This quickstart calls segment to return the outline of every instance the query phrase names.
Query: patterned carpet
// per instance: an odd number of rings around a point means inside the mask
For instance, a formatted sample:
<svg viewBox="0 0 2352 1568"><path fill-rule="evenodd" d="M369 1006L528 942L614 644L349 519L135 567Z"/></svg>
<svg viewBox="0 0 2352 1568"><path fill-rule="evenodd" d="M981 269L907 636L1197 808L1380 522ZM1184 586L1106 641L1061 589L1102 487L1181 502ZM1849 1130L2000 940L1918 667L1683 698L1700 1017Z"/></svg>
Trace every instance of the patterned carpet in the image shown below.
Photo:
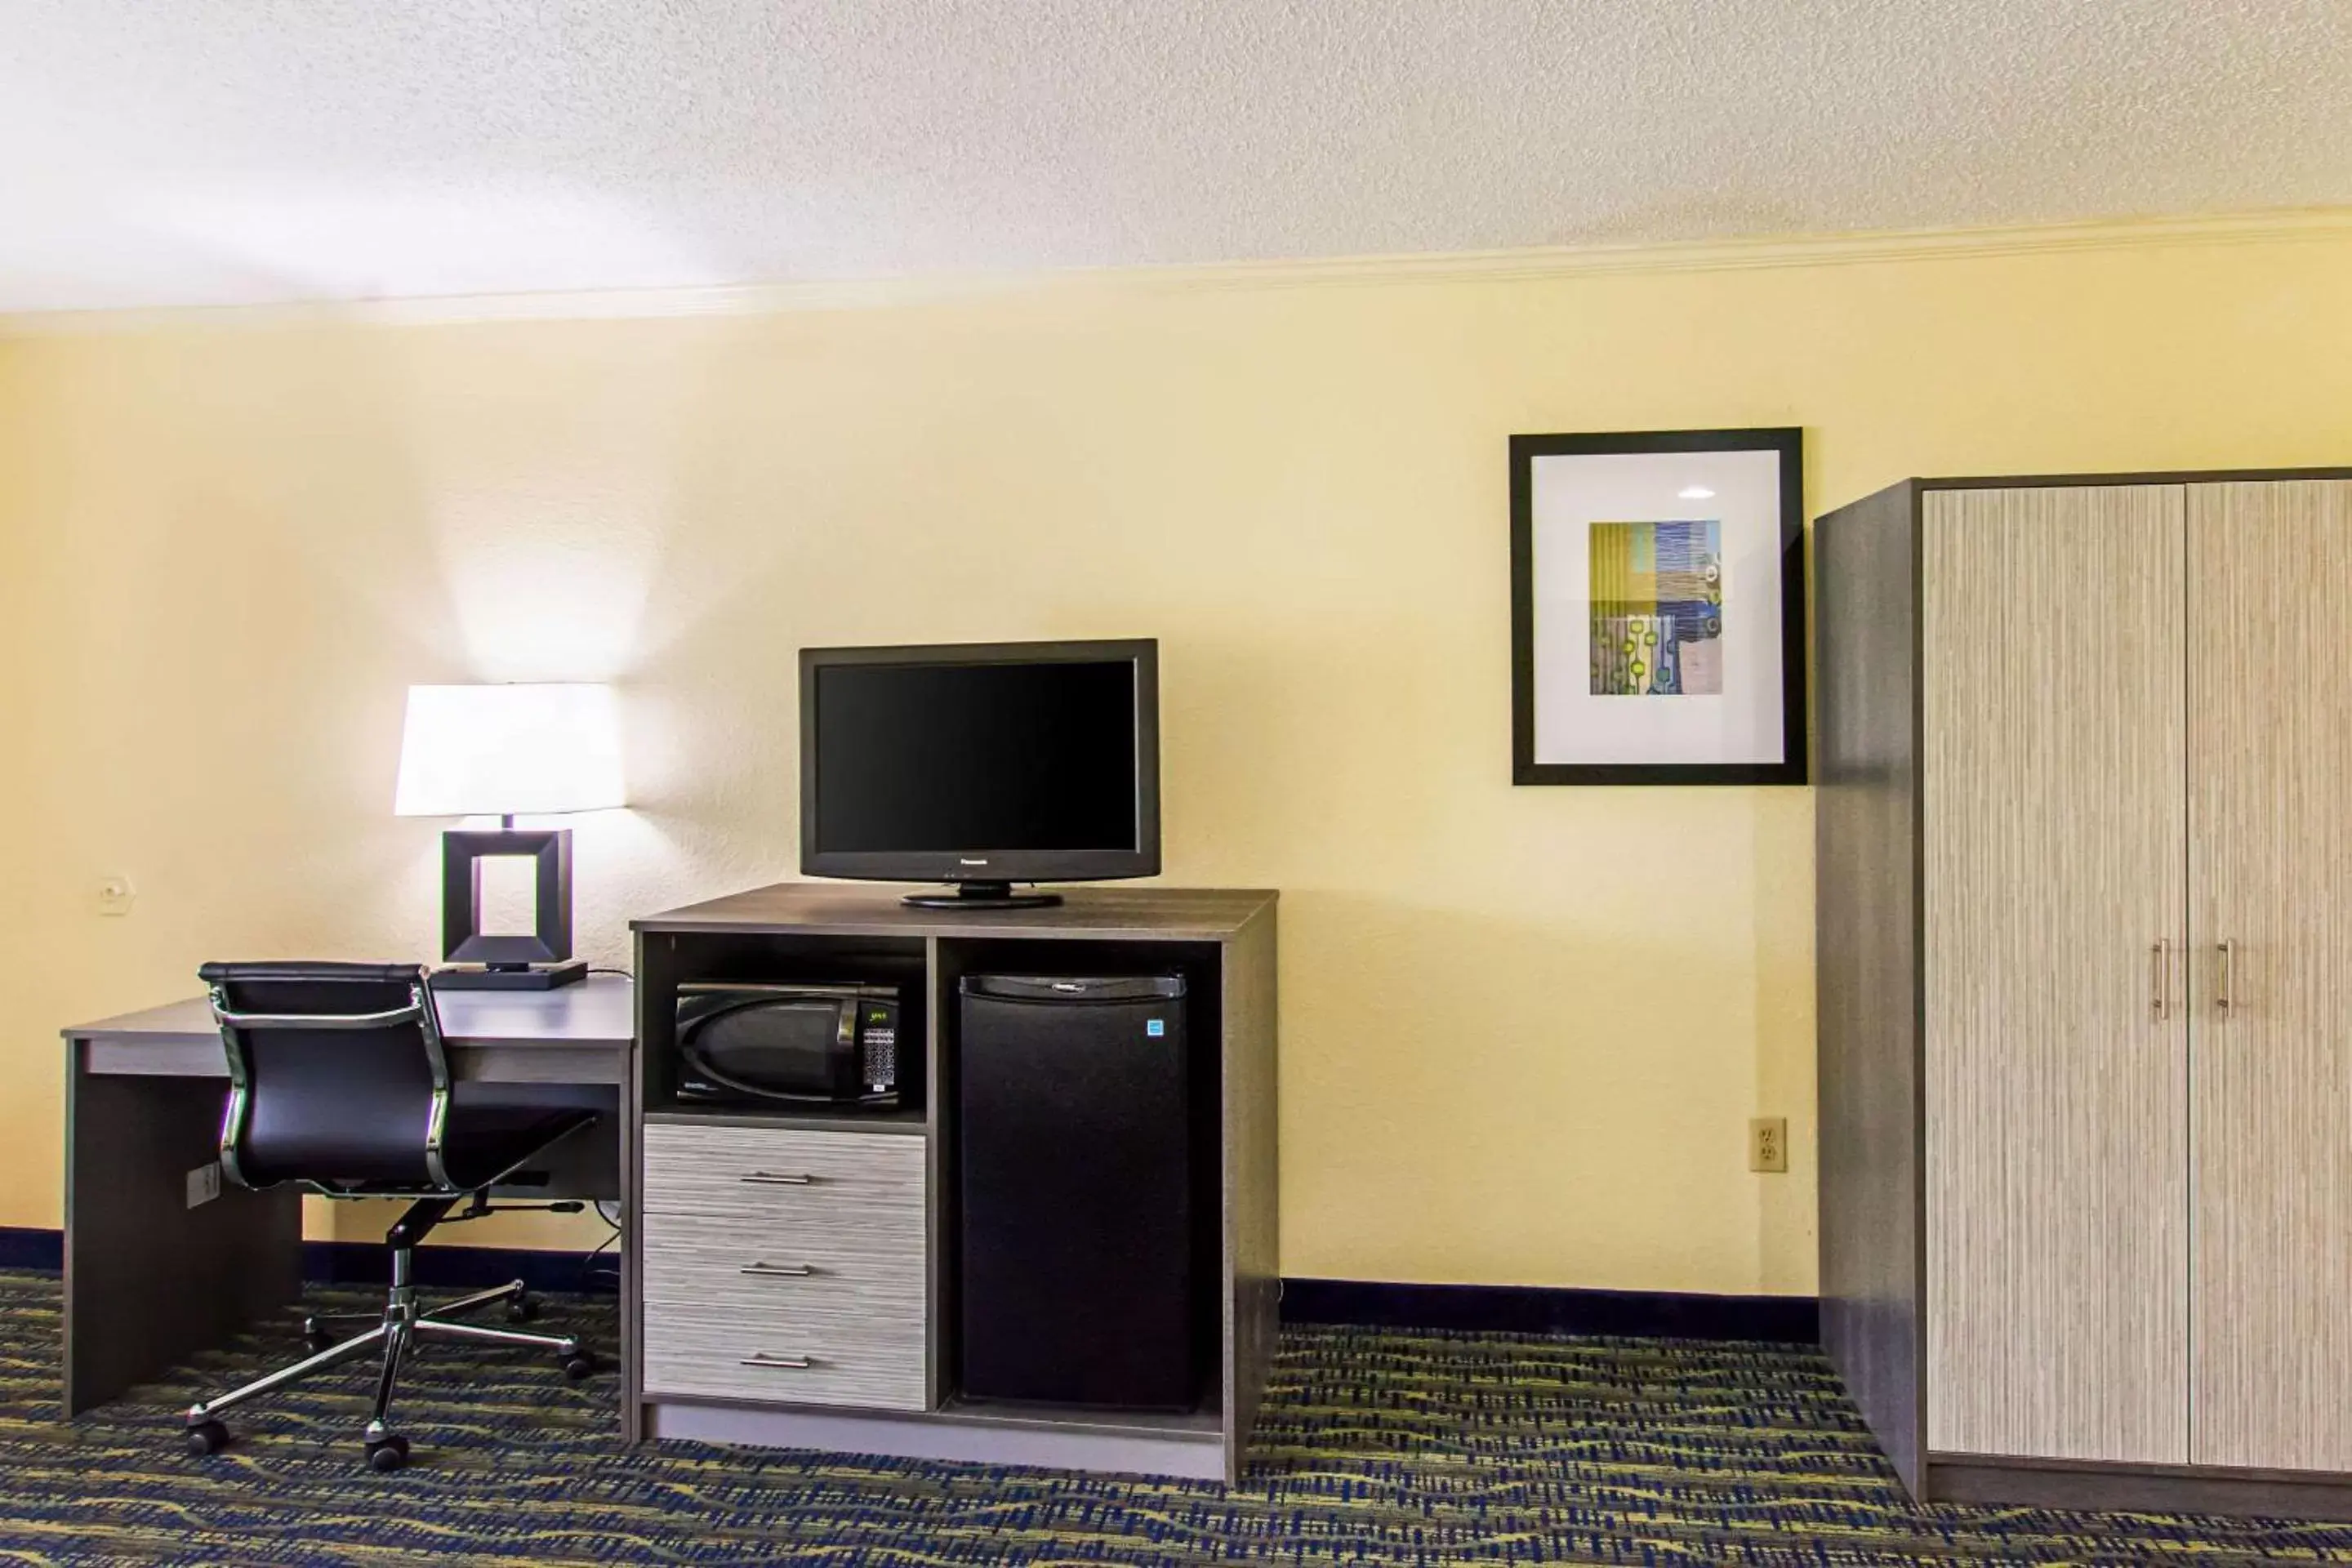
<svg viewBox="0 0 2352 1568"><path fill-rule="evenodd" d="M71 1425L58 1421L58 1287L53 1276L0 1275L0 1563L395 1564L425 1562L882 1564L1511 1563L2352 1563L2352 1528L1909 1506L1816 1352L1789 1346L1294 1329L1286 1331L1275 1391L1243 1486L1128 1481L672 1443L625 1449L614 1436L614 1374L574 1385L532 1357L427 1351L399 1408L417 1449L410 1469L383 1478L362 1468L356 1439L369 1390L362 1370L236 1413L237 1445L203 1462L180 1451L176 1408L300 1350L293 1317ZM553 1302L548 1321L572 1323L610 1350L610 1302Z"/></svg>

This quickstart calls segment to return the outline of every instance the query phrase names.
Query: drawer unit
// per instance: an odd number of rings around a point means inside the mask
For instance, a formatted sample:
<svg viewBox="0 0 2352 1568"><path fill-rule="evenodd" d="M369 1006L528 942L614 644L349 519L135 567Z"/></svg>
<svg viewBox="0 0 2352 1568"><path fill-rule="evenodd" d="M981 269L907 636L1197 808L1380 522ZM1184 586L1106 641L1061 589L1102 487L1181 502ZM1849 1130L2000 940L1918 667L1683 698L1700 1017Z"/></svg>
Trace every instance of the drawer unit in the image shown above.
<svg viewBox="0 0 2352 1568"><path fill-rule="evenodd" d="M919 1136L656 1123L646 1127L642 1237L644 1381L648 1394L916 1410L927 1407L925 1142Z"/></svg>
<svg viewBox="0 0 2352 1568"><path fill-rule="evenodd" d="M897 1225L919 1237L925 1203L925 1139L899 1132L845 1132L654 1122L645 1128L643 1206L647 1215L666 1213L738 1217L753 1222L782 1218L846 1236L887 1234Z"/></svg>

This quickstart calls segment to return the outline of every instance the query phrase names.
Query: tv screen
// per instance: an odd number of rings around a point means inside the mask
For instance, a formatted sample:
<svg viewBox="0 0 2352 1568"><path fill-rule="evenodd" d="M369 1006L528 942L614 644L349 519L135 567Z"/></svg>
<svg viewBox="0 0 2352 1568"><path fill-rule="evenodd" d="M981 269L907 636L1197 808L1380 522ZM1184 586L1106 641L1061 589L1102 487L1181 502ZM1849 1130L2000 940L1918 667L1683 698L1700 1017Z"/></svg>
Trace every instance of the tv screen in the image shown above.
<svg viewBox="0 0 2352 1568"><path fill-rule="evenodd" d="M930 880L1001 880L1144 875L1157 869L1156 644L1143 643L997 645L968 647L807 650L803 657L803 869L815 873Z"/></svg>

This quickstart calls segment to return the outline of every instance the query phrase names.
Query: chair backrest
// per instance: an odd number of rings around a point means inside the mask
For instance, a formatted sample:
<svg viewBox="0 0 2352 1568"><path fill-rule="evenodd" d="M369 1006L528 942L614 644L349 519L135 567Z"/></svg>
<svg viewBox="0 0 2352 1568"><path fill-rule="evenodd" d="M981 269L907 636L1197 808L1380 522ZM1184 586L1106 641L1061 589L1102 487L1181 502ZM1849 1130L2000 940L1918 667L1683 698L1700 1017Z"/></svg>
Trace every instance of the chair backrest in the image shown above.
<svg viewBox="0 0 2352 1568"><path fill-rule="evenodd" d="M198 973L207 986L228 1059L232 1087L221 1136L222 1163L229 1178L250 1187L296 1181L332 1189L446 1185L438 1153L451 1084L435 1005L423 965L274 962L204 964Z"/></svg>

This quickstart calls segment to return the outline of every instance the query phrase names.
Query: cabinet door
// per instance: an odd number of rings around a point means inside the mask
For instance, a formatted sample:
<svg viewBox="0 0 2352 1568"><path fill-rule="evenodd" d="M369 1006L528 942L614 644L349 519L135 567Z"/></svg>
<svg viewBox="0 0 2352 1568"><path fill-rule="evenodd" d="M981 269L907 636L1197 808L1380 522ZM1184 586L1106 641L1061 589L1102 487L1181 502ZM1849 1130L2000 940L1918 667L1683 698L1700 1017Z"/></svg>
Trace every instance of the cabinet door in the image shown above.
<svg viewBox="0 0 2352 1568"><path fill-rule="evenodd" d="M1928 1444L1936 1452L2177 1463L2188 1459L2186 1028L2176 963L2186 938L2184 489L2179 486L1928 491L1923 500L1924 949Z"/></svg>
<svg viewBox="0 0 2352 1568"><path fill-rule="evenodd" d="M2194 1458L2216 1465L2352 1471L2352 482L2262 482L2190 487L2191 910L2193 913Z"/></svg>

